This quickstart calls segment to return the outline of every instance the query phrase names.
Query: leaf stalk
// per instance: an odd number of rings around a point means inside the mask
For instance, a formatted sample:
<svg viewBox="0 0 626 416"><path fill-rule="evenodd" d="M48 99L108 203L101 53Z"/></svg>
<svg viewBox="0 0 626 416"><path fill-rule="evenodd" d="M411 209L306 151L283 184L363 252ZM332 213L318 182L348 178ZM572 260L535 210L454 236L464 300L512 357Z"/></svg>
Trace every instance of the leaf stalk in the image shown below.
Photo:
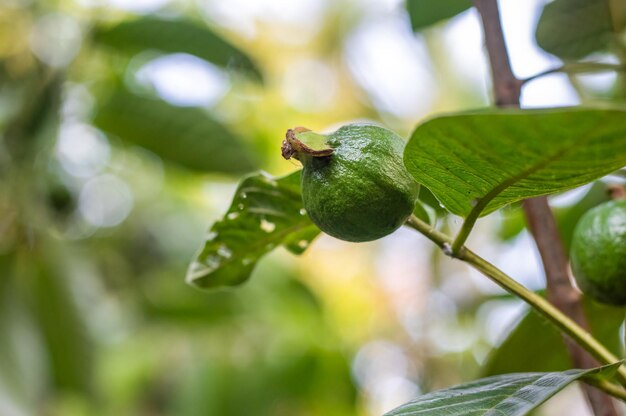
<svg viewBox="0 0 626 416"><path fill-rule="evenodd" d="M520 298L528 304L538 313L546 318L562 332L587 351L602 364L612 364L621 360L614 355L601 343L588 332L560 311L548 301L522 285L498 268L464 246L461 246L457 251L453 251L452 256L467 263L504 289L508 292ZM452 238L412 215L405 224L424 235L443 250L453 244ZM616 376L622 383L626 383L626 368L622 365L617 371Z"/></svg>

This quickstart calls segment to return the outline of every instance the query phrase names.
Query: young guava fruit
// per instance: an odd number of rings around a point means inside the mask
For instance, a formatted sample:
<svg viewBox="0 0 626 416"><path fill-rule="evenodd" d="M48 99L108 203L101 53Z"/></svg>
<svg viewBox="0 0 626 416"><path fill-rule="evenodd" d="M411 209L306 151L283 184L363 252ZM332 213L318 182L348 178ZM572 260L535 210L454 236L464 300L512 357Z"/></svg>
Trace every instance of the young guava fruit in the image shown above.
<svg viewBox="0 0 626 416"><path fill-rule="evenodd" d="M600 302L617 305L626 305L626 200L617 200L603 203L585 213L578 223L574 231L571 250L571 268L579 287L586 294Z"/></svg>
<svg viewBox="0 0 626 416"><path fill-rule="evenodd" d="M302 128L288 130L282 149L284 158L294 157L303 164L302 183L302 193L304 206L312 221L325 233L345 241L358 242L376 240L393 232L403 224L413 211L419 187L403 164L402 155L405 143L402 138L390 130L373 125L349 124L328 135L321 135Z"/></svg>

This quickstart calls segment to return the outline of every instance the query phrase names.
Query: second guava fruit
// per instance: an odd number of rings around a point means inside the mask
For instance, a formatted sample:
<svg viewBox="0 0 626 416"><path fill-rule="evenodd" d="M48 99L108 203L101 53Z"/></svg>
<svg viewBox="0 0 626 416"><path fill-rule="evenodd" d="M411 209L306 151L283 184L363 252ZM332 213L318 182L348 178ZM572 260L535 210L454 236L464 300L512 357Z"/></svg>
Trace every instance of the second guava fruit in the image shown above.
<svg viewBox="0 0 626 416"><path fill-rule="evenodd" d="M303 204L313 222L324 232L339 239L355 242L376 240L393 232L403 224L413 211L419 190L419 186L405 168L402 158L405 143L403 139L390 130L375 125L349 124L328 135L321 135L310 132L309 137L321 137L324 144L317 150L303 146L292 129L288 132L286 142L288 150L283 149L283 156L295 156L303 164L302 183ZM294 131L307 134L308 130L300 128Z"/></svg>
<svg viewBox="0 0 626 416"><path fill-rule="evenodd" d="M601 204L585 213L576 226L572 239L571 256L571 268L579 287L587 295L601 302L616 305L626 305L626 200L616 200Z"/></svg>

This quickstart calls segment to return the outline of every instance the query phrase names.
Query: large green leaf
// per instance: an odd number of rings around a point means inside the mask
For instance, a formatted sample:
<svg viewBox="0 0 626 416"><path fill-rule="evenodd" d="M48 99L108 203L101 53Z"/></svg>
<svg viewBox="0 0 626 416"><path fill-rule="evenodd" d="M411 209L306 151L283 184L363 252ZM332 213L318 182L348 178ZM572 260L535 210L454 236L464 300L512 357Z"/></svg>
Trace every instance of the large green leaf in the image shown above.
<svg viewBox="0 0 626 416"><path fill-rule="evenodd" d="M450 212L465 217L487 214L510 203L533 197L566 190L588 183L626 165L626 110L552 109L548 110L496 110L478 113L445 116L433 119L417 127L405 149L404 160L408 169L419 182L426 186Z"/></svg>
<svg viewBox="0 0 626 416"><path fill-rule="evenodd" d="M406 0L406 7L409 14L413 30L417 31L439 22L452 17L464 11L472 6L472 0Z"/></svg>
<svg viewBox="0 0 626 416"><path fill-rule="evenodd" d="M192 54L225 68L232 68L248 72L258 79L261 79L261 74L254 62L244 53L205 26L186 20L169 20L152 17L146 17L135 20L127 21L109 28L99 28L93 33L95 41L125 53L136 53L146 50L156 50L168 53L174 53L179 52Z"/></svg>
<svg viewBox="0 0 626 416"><path fill-rule="evenodd" d="M560 332L550 323L533 311L528 311L497 349L493 350L483 368L483 375L487 376L515 372L538 371L560 371L573 367L568 355ZM624 319L624 309L600 304L584 297L583 305L593 335L616 355L621 356L621 343L619 333L619 329Z"/></svg>
<svg viewBox="0 0 626 416"><path fill-rule="evenodd" d="M540 373L519 373L496 376L477 380L449 388L426 394L385 414L385 416L410 416L414 415L429 416L466 416L495 415L522 416L527 414L573 382L584 377L599 377L609 374L615 370L620 363L612 365L589 370L581 370L575 369L562 372Z"/></svg>
<svg viewBox="0 0 626 416"><path fill-rule="evenodd" d="M243 143L224 126L215 120L207 113L197 108L176 107L157 99L142 97L123 90L118 90L100 107L94 120L94 125L106 132L117 136L126 141L147 148L164 159L194 170L233 173L243 173L254 169L256 165Z"/></svg>
<svg viewBox="0 0 626 416"><path fill-rule="evenodd" d="M538 22L536 33L536 39L539 46L548 52L567 60L576 60L584 57L594 52L607 50L617 38L612 25L611 13L619 13L623 15L620 19L626 16L626 8L618 4L621 2L615 1L615 9L621 7L622 11L616 10L611 10L610 0L556 0L546 5Z"/></svg>
<svg viewBox="0 0 626 416"><path fill-rule="evenodd" d="M186 280L197 287L208 288L237 285L248 279L259 259L279 245L283 245L295 252L302 252L319 232L316 226L311 222L303 208L300 190L300 171L281 178L273 178L264 173L251 175L241 182L233 198L232 204L223 219L212 225L203 247L189 267Z"/></svg>

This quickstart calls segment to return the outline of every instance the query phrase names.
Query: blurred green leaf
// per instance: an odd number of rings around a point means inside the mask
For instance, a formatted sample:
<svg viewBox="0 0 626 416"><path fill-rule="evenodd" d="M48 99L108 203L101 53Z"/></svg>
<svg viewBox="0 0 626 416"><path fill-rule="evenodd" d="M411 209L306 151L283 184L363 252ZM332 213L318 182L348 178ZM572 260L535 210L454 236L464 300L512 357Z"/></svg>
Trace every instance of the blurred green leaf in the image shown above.
<svg viewBox="0 0 626 416"><path fill-rule="evenodd" d="M115 26L107 28L101 27L96 29L94 33L94 40L99 43L115 49L122 52L134 54L146 50L156 50L168 53L188 53L211 62L224 68L231 68L246 72L259 80L263 79L261 73L250 57L205 26L189 20L169 20L152 17L146 17L135 20L123 22Z"/></svg>
<svg viewBox="0 0 626 416"><path fill-rule="evenodd" d="M180 285L185 289L183 290L177 286L173 289L171 285L161 284L162 287L155 290L154 296L161 295L155 299L142 299L141 307L144 314L152 319L180 326L187 324L205 327L224 321L241 313L241 309L232 297L222 293L207 294L198 292L191 296L188 286ZM145 290L154 290L151 288Z"/></svg>
<svg viewBox="0 0 626 416"><path fill-rule="evenodd" d="M524 230L526 226L524 213L521 207L512 205L500 211L501 215L501 218L498 224L497 236L503 241L507 241L515 237Z"/></svg>
<svg viewBox="0 0 626 416"><path fill-rule="evenodd" d="M594 52L607 50L617 38L612 25L611 13L619 12L611 10L610 0L555 0L545 6L537 25L536 32L536 39L539 46L546 51L566 60L578 60ZM620 20L626 17L626 8L622 7ZM619 2L615 2L617 10Z"/></svg>
<svg viewBox="0 0 626 416"><path fill-rule="evenodd" d="M344 357L336 351L329 351L318 349L310 349L297 352L284 350L282 356L271 361L266 358L258 359L245 366L217 361L208 361L195 367L183 386L179 390L178 402L173 414L196 416L216 415L245 416L301 415L301 408L312 407L311 413L327 416L343 416L353 414L352 407L355 395L350 375L350 369ZM327 388L330 379L335 387L329 395Z"/></svg>
<svg viewBox="0 0 626 416"><path fill-rule="evenodd" d="M450 18L466 10L472 6L471 0L406 0L406 7L410 17L412 27L414 31L420 30L439 22Z"/></svg>
<svg viewBox="0 0 626 416"><path fill-rule="evenodd" d="M497 349L493 350L483 368L483 375L487 376L515 372L540 371L559 371L571 368L572 364L568 355L560 332L542 317L532 311L528 311ZM593 335L616 355L621 356L621 343L619 333L619 329L624 319L625 309L599 304L587 298L583 298L583 305Z"/></svg>
<svg viewBox="0 0 626 416"><path fill-rule="evenodd" d="M445 389L426 394L384 415L387 416L407 416L411 415L438 416L444 414L448 416L485 415L493 415L522 416L527 414L573 382L585 377L594 376L601 377L614 371L620 363L589 370L569 370L561 372L541 373L521 373L500 375L473 381Z"/></svg>
<svg viewBox="0 0 626 416"><path fill-rule="evenodd" d="M33 398L37 396L41 387L38 383L29 382L32 375L32 366L29 366L33 351L24 350L22 343L26 340L31 340L34 332L32 322L28 317L28 313L21 302L22 300L16 287L17 279L12 270L15 262L14 256L0 253L0 305L0 331L3 335L0 339L0 402L0 413L5 410L10 414L13 409L15 414L28 413L23 407L30 407ZM35 409L29 409L32 413Z"/></svg>
<svg viewBox="0 0 626 416"><path fill-rule="evenodd" d="M583 185L626 165L626 110L551 109L550 110L494 111L438 117L417 127L405 149L404 162L418 182L428 187L442 204L454 214L466 217L471 214L485 215L511 203L533 197L562 191Z"/></svg>
<svg viewBox="0 0 626 416"><path fill-rule="evenodd" d="M29 262L22 270L27 278L26 294L28 303L38 327L45 346L51 376L56 389L67 390L88 394L92 392L93 364L93 343L84 320L77 304L77 299L70 289L65 272L58 262L63 256L55 249L47 245L46 250L42 247L28 253L28 259L22 259Z"/></svg>
<svg viewBox="0 0 626 416"><path fill-rule="evenodd" d="M418 199L420 203L427 205L433 209L437 217L441 217L445 216L449 213L443 206L436 198L429 189L424 186L420 186L419 195Z"/></svg>
<svg viewBox="0 0 626 416"><path fill-rule="evenodd" d="M296 252L301 252L309 245L311 240L319 233L304 211L300 190L300 170L281 178L274 178L262 172L246 177L240 184L233 198L232 204L223 219L212 226L202 249L191 264L187 274L187 282L201 288L210 288L239 284L248 279L259 259L265 254L280 245L286 245Z"/></svg>
<svg viewBox="0 0 626 416"><path fill-rule="evenodd" d="M197 108L186 108L172 106L161 100L143 97L123 90L117 90L99 109L93 122L95 126L128 142L139 145L155 153L165 160L171 161L190 169L205 171L232 173L242 173L252 171L256 165L244 144L224 126L212 118L208 113Z"/></svg>

